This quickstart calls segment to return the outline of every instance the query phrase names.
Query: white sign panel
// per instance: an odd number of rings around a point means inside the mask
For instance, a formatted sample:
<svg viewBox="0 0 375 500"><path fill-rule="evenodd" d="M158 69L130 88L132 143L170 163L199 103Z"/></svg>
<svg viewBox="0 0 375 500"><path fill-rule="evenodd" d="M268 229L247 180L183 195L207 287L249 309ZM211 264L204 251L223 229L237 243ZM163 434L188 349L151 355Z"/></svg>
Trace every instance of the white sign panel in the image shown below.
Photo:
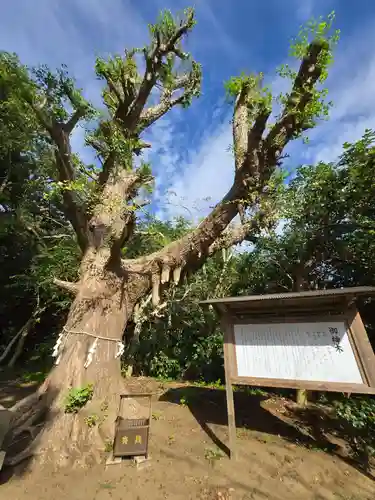
<svg viewBox="0 0 375 500"><path fill-rule="evenodd" d="M238 376L243 377L280 379L322 382L364 384L351 346L344 322L298 323L234 325L235 345Z"/></svg>

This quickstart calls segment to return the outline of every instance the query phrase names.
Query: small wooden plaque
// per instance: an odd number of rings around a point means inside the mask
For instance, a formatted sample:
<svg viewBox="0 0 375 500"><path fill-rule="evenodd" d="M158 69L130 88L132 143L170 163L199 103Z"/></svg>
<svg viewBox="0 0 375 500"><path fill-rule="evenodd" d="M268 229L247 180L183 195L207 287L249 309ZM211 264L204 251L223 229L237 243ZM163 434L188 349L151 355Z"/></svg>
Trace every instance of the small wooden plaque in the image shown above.
<svg viewBox="0 0 375 500"><path fill-rule="evenodd" d="M113 447L113 457L138 456L148 456L148 446L151 417L151 400L152 394L144 393L130 393L120 395L120 404L115 426L115 437ZM144 408L146 410L144 418L125 418L123 411L123 403L128 398L135 399L140 398L144 398L148 399L148 402Z"/></svg>
<svg viewBox="0 0 375 500"><path fill-rule="evenodd" d="M148 449L149 427L149 421L144 419L139 420L129 419L119 419L116 431L113 452L113 457L147 455Z"/></svg>

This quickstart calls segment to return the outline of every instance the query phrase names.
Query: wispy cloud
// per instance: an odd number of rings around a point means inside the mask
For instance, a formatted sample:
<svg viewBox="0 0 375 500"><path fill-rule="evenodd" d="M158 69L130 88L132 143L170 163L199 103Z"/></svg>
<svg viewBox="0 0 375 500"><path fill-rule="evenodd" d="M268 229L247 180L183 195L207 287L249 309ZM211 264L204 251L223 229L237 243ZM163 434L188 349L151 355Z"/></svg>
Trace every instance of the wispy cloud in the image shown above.
<svg viewBox="0 0 375 500"><path fill-rule="evenodd" d="M296 4L296 15L297 19L304 22L304 21L312 16L314 8L314 0L305 0L302 2L297 0Z"/></svg>
<svg viewBox="0 0 375 500"><path fill-rule="evenodd" d="M222 81L232 74L238 74L243 70L266 71L276 94L285 88L286 82L274 77L269 70L286 55L288 40L300 23L319 13L327 14L334 7L350 28L339 45L335 64L329 81L330 95L335 104L330 121L320 126L310 134L311 142L309 147L298 143L289 148L292 164L333 159L340 153L343 142L358 139L366 127L375 127L375 94L373 87L375 72L375 58L372 53L375 40L374 14L352 21L353 6L348 2L333 0L294 0L282 3L272 0L261 2L239 1L235 8L224 0L196 0L198 24L188 41L188 46L204 66L203 97L189 110L175 110L153 128L147 136L154 148L145 156L151 161L157 179L154 209L163 217L192 212L194 218L204 215L214 203L218 201L231 185L233 174L233 157L228 151L231 141L230 110L222 106L223 92ZM151 0L145 3L132 0L113 0L107 3L100 0L40 0L32 2L28 0L3 0L0 22L0 48L19 53L22 61L28 64L46 63L53 67L66 63L87 97L97 105L100 101L100 85L93 71L95 56L122 51L124 47L144 45L147 41L147 22L153 22L159 10L163 8L181 9L186 6L183 0ZM73 137L73 147L88 161L92 161L92 153L83 147L84 129L77 129ZM366 1L356 0L356 13ZM281 12L285 17L285 22L280 22Z"/></svg>
<svg viewBox="0 0 375 500"><path fill-rule="evenodd" d="M207 214L211 207L220 200L230 187L233 179L233 157L229 149L232 142L231 129L228 118L220 126L209 130L202 140L198 149L192 151L189 156L166 186L168 190L163 193L159 192L159 210L161 215L167 218L178 215L188 216L194 220Z"/></svg>
<svg viewBox="0 0 375 500"><path fill-rule="evenodd" d="M121 51L128 44L136 44L144 42L147 31L147 25L137 11L133 10L129 1L125 0L111 0L110 8L103 2L99 0L82 1L78 0L65 0L29 2L28 0L19 0L15 3L10 0L6 0L2 6L0 41L2 49L18 52L24 62L31 64L46 63L54 66L65 62L78 75L85 74L89 68L92 72L94 58L97 53Z"/></svg>
<svg viewBox="0 0 375 500"><path fill-rule="evenodd" d="M75 77L85 96L96 105L101 105L101 83L96 79L94 71L95 56L122 51L126 46L141 45L145 42L147 34L147 24L128 0L111 0L110 6L100 0L54 0L56 1L40 0L33 2L26 0L11 1L5 0L0 21L0 49L18 53L22 62L30 66L41 64L47 64L53 68L58 67L62 64L67 64L71 75ZM74 130L72 141L73 149L81 154L84 160L92 162L95 154L84 146L84 130L79 127Z"/></svg>
<svg viewBox="0 0 375 500"><path fill-rule="evenodd" d="M367 29L358 30L338 46L335 63L327 84L334 104L329 121L320 123L317 128L310 133L311 142L308 146L299 141L290 145L286 151L291 155L289 162L292 167L304 162L332 161L342 152L342 143L359 139L366 128L375 128L375 93L373 89L373 83L375 79L375 57L372 50L375 40L375 23L370 23ZM181 171L169 187L175 194L175 204L163 210L166 217L186 212L180 205L190 208L195 219L197 214L204 215L212 204L218 201L230 186L233 176L233 157L226 151L232 141L230 126L226 123L220 123L216 128L210 129L210 133L205 135L198 148L182 166ZM288 82L278 77L273 78L269 77L274 95L287 90ZM205 200L209 195L210 201Z"/></svg>

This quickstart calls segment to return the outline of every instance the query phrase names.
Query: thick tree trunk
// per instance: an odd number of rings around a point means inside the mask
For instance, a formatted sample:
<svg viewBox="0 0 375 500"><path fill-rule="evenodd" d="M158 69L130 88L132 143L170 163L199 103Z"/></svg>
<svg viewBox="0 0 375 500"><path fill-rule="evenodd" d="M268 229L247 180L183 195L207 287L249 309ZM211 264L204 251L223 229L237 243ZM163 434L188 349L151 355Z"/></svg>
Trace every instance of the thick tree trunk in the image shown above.
<svg viewBox="0 0 375 500"><path fill-rule="evenodd" d="M83 264L79 291L72 305L63 333L61 348L61 359L48 378L47 382L48 388L46 398L49 409L46 425L36 444L37 462L53 462L56 466L71 465L84 465L100 461L104 452L112 441L120 394L126 392L124 381L121 375L120 358L117 354L127 323L135 304L147 290L147 281L139 279L131 279L116 272L105 270L94 261L87 259ZM65 412L65 399L71 389L84 387L90 383L93 387L93 397L77 414ZM96 344L91 363L87 366L90 359L89 350ZM134 403L132 410L135 414L137 409Z"/></svg>

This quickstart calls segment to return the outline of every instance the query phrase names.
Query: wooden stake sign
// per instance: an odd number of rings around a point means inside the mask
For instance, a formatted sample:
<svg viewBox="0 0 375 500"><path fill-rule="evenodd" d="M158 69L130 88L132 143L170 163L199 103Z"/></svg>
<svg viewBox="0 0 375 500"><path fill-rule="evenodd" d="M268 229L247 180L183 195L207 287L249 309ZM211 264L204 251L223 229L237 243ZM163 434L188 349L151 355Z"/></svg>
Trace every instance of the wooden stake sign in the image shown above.
<svg viewBox="0 0 375 500"><path fill-rule="evenodd" d="M358 287L343 289L299 292L293 293L206 300L200 303L213 306L220 317L224 336L224 364L225 370L230 452L233 458L236 453L235 445L236 435L233 384L353 393L375 394L375 357L360 316L354 304L357 297L375 295L375 287Z"/></svg>
<svg viewBox="0 0 375 500"><path fill-rule="evenodd" d="M151 417L151 400L152 394L140 393L142 394L125 394L120 396L120 402L119 413L116 422L115 437L113 449L113 457L138 456L143 455L147 458L148 454L149 433ZM147 412L147 418L123 418L123 403L128 398L145 398L149 398Z"/></svg>

